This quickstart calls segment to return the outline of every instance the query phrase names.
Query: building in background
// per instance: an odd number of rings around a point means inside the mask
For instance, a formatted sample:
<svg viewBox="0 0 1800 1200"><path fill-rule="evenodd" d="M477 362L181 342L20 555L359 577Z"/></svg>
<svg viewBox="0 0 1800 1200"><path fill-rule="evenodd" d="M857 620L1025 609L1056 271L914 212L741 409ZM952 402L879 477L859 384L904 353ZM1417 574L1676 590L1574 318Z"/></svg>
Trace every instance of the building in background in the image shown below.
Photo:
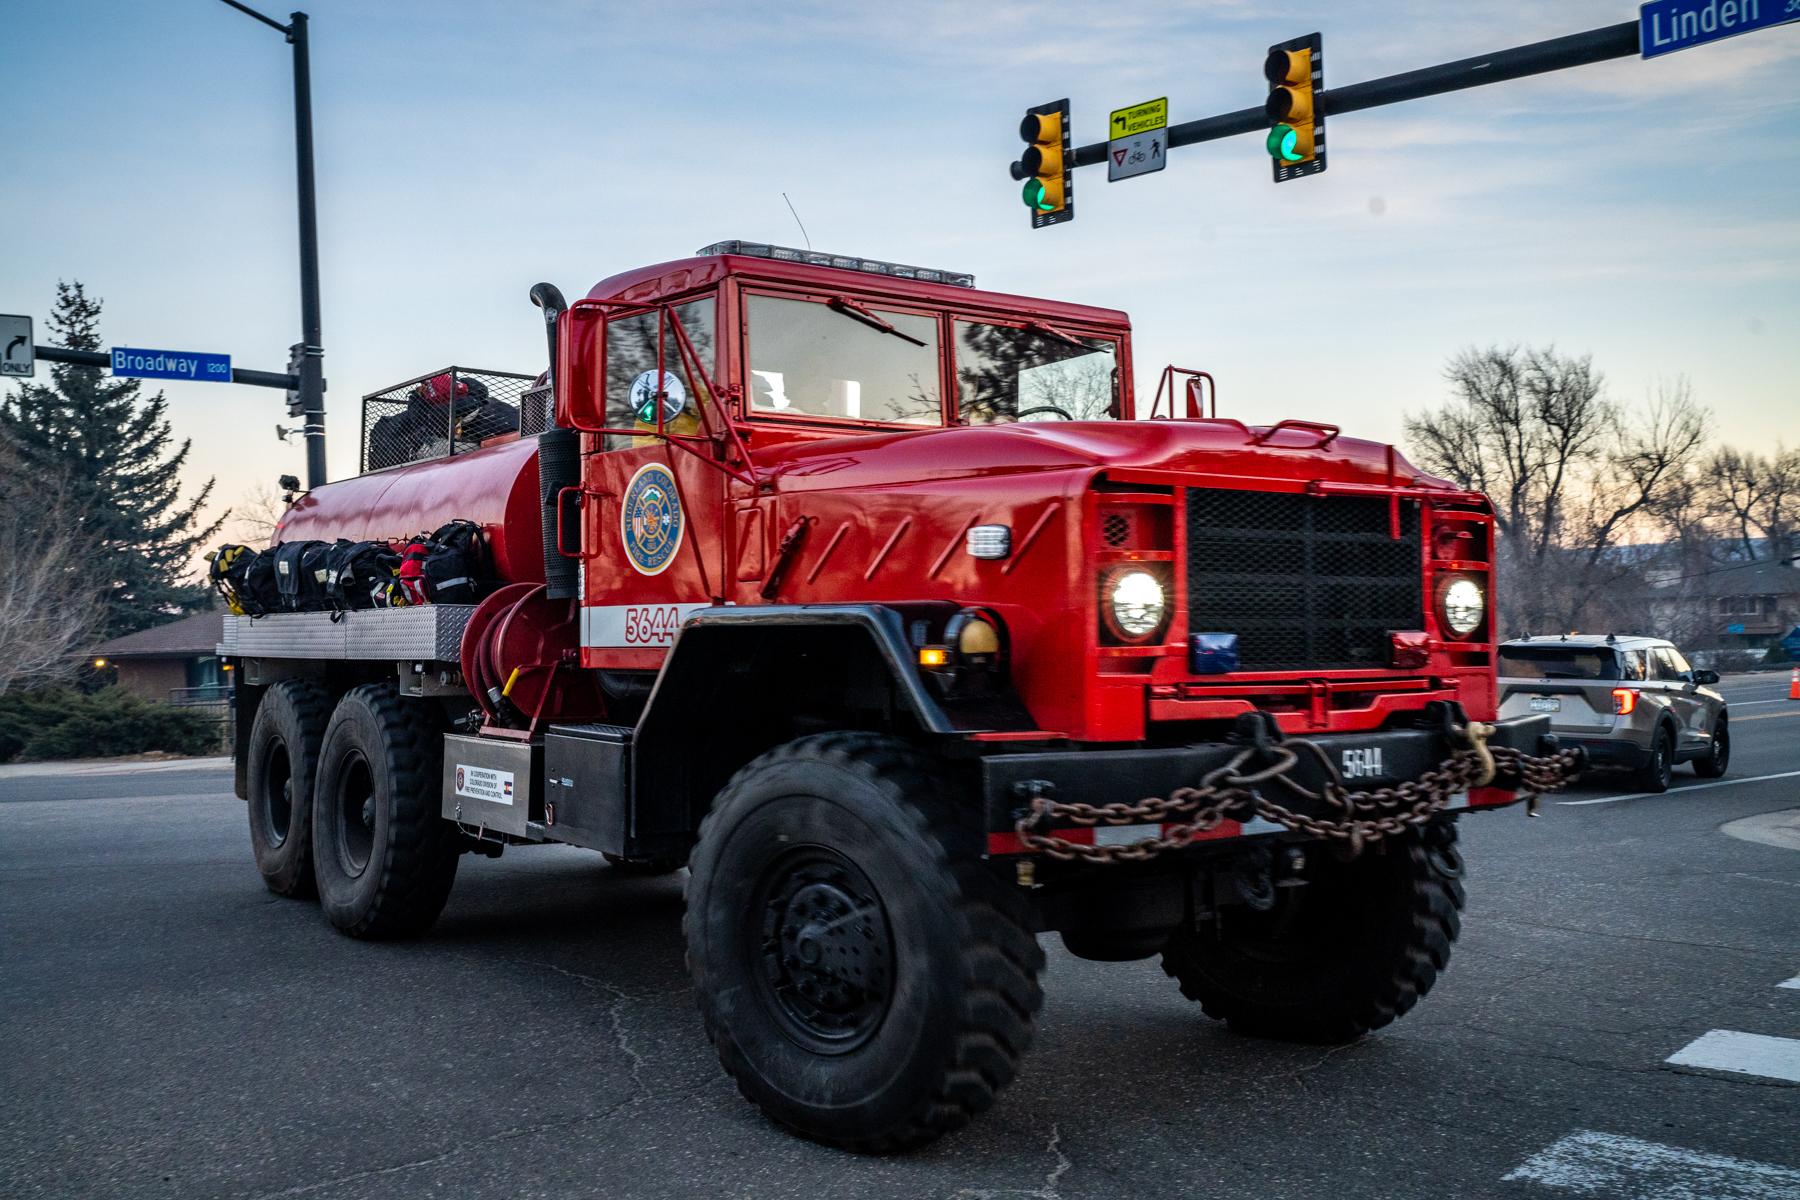
<svg viewBox="0 0 1800 1200"><path fill-rule="evenodd" d="M145 699L184 704L220 703L230 696L230 675L215 653L222 636L223 613L214 611L197 614L107 641L91 650L90 660L95 669L116 671L117 685Z"/></svg>

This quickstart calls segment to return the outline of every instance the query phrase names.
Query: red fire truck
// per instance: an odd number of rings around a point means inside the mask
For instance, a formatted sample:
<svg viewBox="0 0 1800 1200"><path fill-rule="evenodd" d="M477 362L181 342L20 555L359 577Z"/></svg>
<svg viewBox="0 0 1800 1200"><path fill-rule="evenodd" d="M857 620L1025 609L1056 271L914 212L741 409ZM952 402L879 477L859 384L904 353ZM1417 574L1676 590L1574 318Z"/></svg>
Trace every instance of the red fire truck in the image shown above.
<svg viewBox="0 0 1800 1200"><path fill-rule="evenodd" d="M1538 717L1495 723L1493 521L1487 499L1416 471L1396 450L1299 419L1252 425L1210 415L1211 378L1170 368L1149 412L1134 392L1130 324L1120 311L978 290L964 274L730 241L605 280L573 304L539 284L553 364L542 381L452 368L364 402L364 473L298 497L275 539L403 539L457 517L481 526L497 586L479 603L230 619L221 651L239 664L237 769L259 868L276 892L318 896L331 923L359 938L421 935L445 906L460 857L555 841L598 850L623 871L689 871L684 937L704 1027L742 1093L795 1132L861 1150L912 1146L963 1124L1013 1078L1040 1005L1041 931L1087 960L1154 957L1205 1013L1255 1035L1333 1042L1360 1036L1408 1011L1446 966L1464 898L1456 819L1558 785L1575 763ZM456 399L512 389L518 431L474 437Z"/></svg>

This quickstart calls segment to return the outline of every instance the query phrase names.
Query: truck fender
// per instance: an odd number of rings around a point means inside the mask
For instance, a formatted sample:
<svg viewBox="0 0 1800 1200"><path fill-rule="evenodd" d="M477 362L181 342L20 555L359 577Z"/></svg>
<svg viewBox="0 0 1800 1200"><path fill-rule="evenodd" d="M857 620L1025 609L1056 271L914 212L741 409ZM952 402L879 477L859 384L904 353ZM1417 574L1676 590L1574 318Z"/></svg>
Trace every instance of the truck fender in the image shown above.
<svg viewBox="0 0 1800 1200"><path fill-rule="evenodd" d="M632 826L638 839L690 838L714 797L736 770L761 753L800 736L835 729L869 729L930 740L998 728L1032 728L1030 716L1012 693L986 695L978 708L938 694L921 674L911 633L920 621L939 631L958 606L934 601L919 604L872 604L717 606L693 615L680 629L638 721L632 737Z"/></svg>

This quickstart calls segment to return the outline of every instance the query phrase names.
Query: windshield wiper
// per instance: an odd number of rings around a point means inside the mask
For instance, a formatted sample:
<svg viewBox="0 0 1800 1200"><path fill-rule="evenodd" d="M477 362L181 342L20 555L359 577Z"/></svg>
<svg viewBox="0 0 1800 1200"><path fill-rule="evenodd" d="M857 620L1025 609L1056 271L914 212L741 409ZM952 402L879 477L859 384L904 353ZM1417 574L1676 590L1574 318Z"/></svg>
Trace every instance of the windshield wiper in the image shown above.
<svg viewBox="0 0 1800 1200"><path fill-rule="evenodd" d="M1068 333L1041 321L1035 320L1029 320L1023 328L1054 340L1060 341L1083 350L1093 350L1091 346Z"/></svg>
<svg viewBox="0 0 1800 1200"><path fill-rule="evenodd" d="M922 348L927 346L927 342L902 331L867 308L843 296L832 296L827 303L827 308L878 331L902 339Z"/></svg>

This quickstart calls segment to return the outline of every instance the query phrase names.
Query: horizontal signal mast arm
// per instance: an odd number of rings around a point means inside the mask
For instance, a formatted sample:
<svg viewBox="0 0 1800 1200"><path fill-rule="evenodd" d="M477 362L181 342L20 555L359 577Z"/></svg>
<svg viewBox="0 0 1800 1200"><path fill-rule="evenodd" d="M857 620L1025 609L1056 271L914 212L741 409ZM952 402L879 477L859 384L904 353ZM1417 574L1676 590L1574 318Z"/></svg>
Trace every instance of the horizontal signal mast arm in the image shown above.
<svg viewBox="0 0 1800 1200"><path fill-rule="evenodd" d="M1323 116L1332 116L1553 71L1636 55L1640 50L1638 21L1630 21L1518 47L1320 92L1314 100ZM1263 106L1258 106L1174 125L1168 129L1168 147L1190 145L1247 133L1267 133L1270 122ZM1075 149L1076 166L1100 165L1106 161L1108 142L1098 142Z"/></svg>
<svg viewBox="0 0 1800 1200"><path fill-rule="evenodd" d="M105 352L72 350L60 347L34 345L33 354L37 359L69 365L104 368L110 368L112 364L111 356ZM286 389L298 388L299 384L298 376L285 373L234 368L231 381L240 384Z"/></svg>

